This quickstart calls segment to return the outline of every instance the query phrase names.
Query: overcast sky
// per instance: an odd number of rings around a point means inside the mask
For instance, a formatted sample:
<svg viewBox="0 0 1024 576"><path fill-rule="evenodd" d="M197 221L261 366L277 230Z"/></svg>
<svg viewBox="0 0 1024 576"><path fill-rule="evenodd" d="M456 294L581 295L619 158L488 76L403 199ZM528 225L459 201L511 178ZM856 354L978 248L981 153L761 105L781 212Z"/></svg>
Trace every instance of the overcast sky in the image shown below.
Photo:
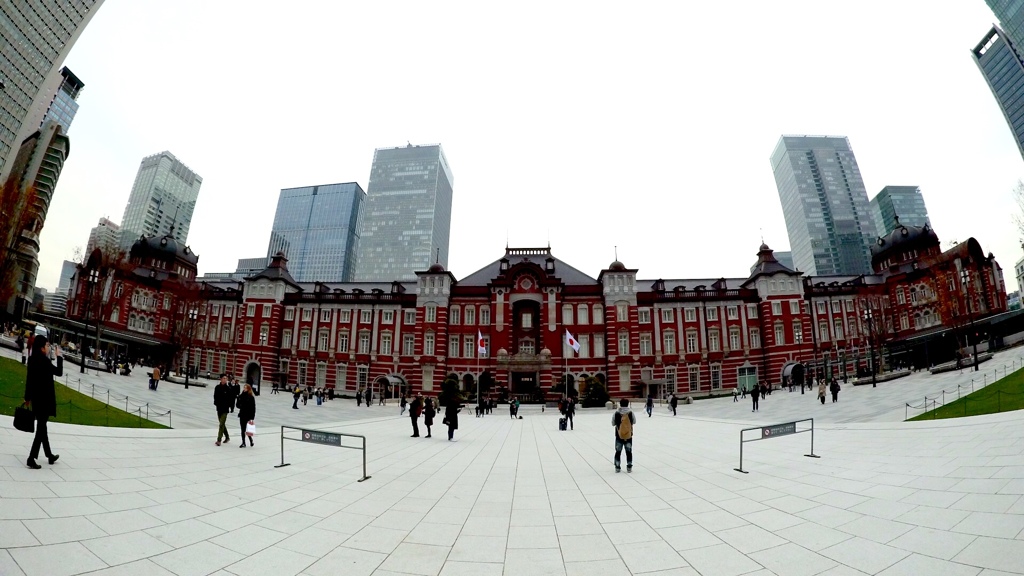
<svg viewBox="0 0 1024 576"><path fill-rule="evenodd" d="M782 134L848 135L871 198L885 185L920 185L936 232L943 242L975 236L1002 264L1009 289L1014 291L1013 264L1021 255L1011 190L1024 167L1005 120L969 53L995 20L983 0L946 1L924 0L665 2L286 2L106 0L65 62L86 83L70 134L72 145L43 231L39 286L54 288L62 261L86 244L90 228L104 215L120 223L140 160L166 148L204 178L188 241L199 257L200 272L234 271L237 258L265 255L279 190L288 187L355 181L366 189L374 148L441 142L455 176L449 269L460 279L503 255L506 242L515 247L551 246L556 256L594 277L617 256L643 278L746 277L762 238L776 251L790 246L768 157Z"/></svg>

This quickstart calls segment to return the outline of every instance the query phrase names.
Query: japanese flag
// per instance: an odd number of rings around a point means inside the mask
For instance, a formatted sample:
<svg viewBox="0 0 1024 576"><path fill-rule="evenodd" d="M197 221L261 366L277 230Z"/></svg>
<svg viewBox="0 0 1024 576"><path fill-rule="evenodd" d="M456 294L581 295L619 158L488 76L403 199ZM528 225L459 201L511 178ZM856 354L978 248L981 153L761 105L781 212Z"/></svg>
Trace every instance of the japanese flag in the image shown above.
<svg viewBox="0 0 1024 576"><path fill-rule="evenodd" d="M575 351L573 352L579 353L580 347L580 343L571 335L567 329L565 333L566 339L566 343Z"/></svg>
<svg viewBox="0 0 1024 576"><path fill-rule="evenodd" d="M480 331L478 330L477 346L478 350L478 354L485 355L487 351L485 341Z"/></svg>

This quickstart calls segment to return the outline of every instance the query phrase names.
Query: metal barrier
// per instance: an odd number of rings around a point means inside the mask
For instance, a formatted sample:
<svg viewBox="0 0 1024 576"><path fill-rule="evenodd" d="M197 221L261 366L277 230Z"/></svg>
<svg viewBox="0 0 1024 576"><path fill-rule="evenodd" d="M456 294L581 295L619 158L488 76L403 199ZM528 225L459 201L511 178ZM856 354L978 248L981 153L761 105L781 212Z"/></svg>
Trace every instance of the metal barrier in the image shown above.
<svg viewBox="0 0 1024 576"><path fill-rule="evenodd" d="M741 429L740 434L740 458L739 467L733 470L746 474L748 471L743 470L743 443L771 439L777 437L806 432L811 432L811 439L810 454L805 454L806 457L819 458L820 456L814 454L813 446L814 434L814 427L813 418L809 418L792 422ZM744 439L744 433L753 430L759 430L761 434L759 438ZM797 429L797 423L810 422L810 428L802 429Z"/></svg>
<svg viewBox="0 0 1024 576"><path fill-rule="evenodd" d="M274 467L276 468L285 467L291 464L284 461L284 441L288 440L314 443L334 446L344 448L362 450L363 475L357 482L362 482L370 478L366 472L366 437L361 435L305 429L281 425L281 464ZM362 441L362 446L347 446L342 443L342 437L360 438ZM299 430L300 434L300 438L285 438L285 429Z"/></svg>

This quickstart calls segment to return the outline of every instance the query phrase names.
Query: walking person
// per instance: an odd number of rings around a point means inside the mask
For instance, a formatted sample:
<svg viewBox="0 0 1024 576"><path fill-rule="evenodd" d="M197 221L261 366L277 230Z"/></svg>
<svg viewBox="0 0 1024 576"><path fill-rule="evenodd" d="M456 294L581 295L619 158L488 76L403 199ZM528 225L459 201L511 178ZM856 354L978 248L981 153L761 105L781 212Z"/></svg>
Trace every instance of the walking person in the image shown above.
<svg viewBox="0 0 1024 576"><path fill-rule="evenodd" d="M297 384L293 391L293 404L292 409L298 409L298 401L300 400L301 394L300 388Z"/></svg>
<svg viewBox="0 0 1024 576"><path fill-rule="evenodd" d="M833 377L829 388L831 393L832 398L832 402L835 403L838 401L838 394L840 390L840 386L836 379Z"/></svg>
<svg viewBox="0 0 1024 576"><path fill-rule="evenodd" d="M214 402L218 417L219 425L217 439L215 445L220 446L222 436L225 443L229 441L229 435L226 426L226 419L233 403L231 387L228 383L228 377L222 373L220 383L214 388Z"/></svg>
<svg viewBox="0 0 1024 576"><path fill-rule="evenodd" d="M152 378L150 382L150 386L151 390L157 390L158 386L161 376L161 372L159 366L154 366L152 374Z"/></svg>
<svg viewBox="0 0 1024 576"><path fill-rule="evenodd" d="M424 411L424 423L427 431L426 438L431 438L431 428L436 411L436 408L434 402L431 398L427 398L423 409Z"/></svg>
<svg viewBox="0 0 1024 576"><path fill-rule="evenodd" d="M246 447L246 429L249 422L254 421L256 410L256 405L253 391L251 385L246 383L237 400L236 404L239 410L238 415L240 426L241 448ZM250 446L253 446L253 436L248 436Z"/></svg>
<svg viewBox="0 0 1024 576"><path fill-rule="evenodd" d="M765 381L762 381L760 385L760 389L761 399L765 399L765 398L769 391L769 387Z"/></svg>
<svg viewBox="0 0 1024 576"><path fill-rule="evenodd" d="M670 396L670 407L674 417L677 413L678 399L674 393Z"/></svg>
<svg viewBox="0 0 1024 576"><path fill-rule="evenodd" d="M575 403L573 398L569 397L566 401L565 415L568 421L570 430L573 430L573 422L575 411Z"/></svg>
<svg viewBox="0 0 1024 576"><path fill-rule="evenodd" d="M739 397L737 389L734 388L732 394L734 403L738 402L738 399Z"/></svg>
<svg viewBox="0 0 1024 576"><path fill-rule="evenodd" d="M510 418L515 419L516 417L516 404L515 400L510 400L509 403L510 414Z"/></svg>
<svg viewBox="0 0 1024 576"><path fill-rule="evenodd" d="M362 401L363 397L363 390L358 390L356 394L357 406L357 407L361 406Z"/></svg>
<svg viewBox="0 0 1024 576"><path fill-rule="evenodd" d="M306 406L308 402L309 396L309 387L307 386L301 390L301 395L303 406Z"/></svg>
<svg viewBox="0 0 1024 576"><path fill-rule="evenodd" d="M448 398L445 404L445 413L444 422L448 427L448 440L453 442L454 436L454 431L458 429L458 414L462 407L459 403L457 394L451 394Z"/></svg>
<svg viewBox="0 0 1024 576"><path fill-rule="evenodd" d="M822 405L825 403L826 389L826 384L824 378L819 380L818 391L818 397Z"/></svg>
<svg viewBox="0 0 1024 576"><path fill-rule="evenodd" d="M230 412L233 413L234 411L235 403L241 392L240 386L236 378L233 376L231 377L230 390L231 395Z"/></svg>
<svg viewBox="0 0 1024 576"><path fill-rule="evenodd" d="M651 418L654 404L653 396L652 394L648 394L645 405L645 409L649 417Z"/></svg>
<svg viewBox="0 0 1024 576"><path fill-rule="evenodd" d="M412 437L419 437L418 419L423 407L423 399L421 395L417 394L413 401L409 404L409 411L413 432Z"/></svg>
<svg viewBox="0 0 1024 576"><path fill-rule="evenodd" d="M629 401L624 398L620 400L620 408L613 414L612 423L616 431L615 442L615 448L614 463L616 474L621 471L620 459L623 448L625 448L627 463L627 472L632 472L633 460L632 451L633 425L635 425L635 417L629 406Z"/></svg>
<svg viewBox="0 0 1024 576"><path fill-rule="evenodd" d="M752 400L752 412L758 411L759 407L759 397L760 397L758 384L754 384L751 392L750 396Z"/></svg>
<svg viewBox="0 0 1024 576"><path fill-rule="evenodd" d="M33 341L31 354L26 361L27 365L27 373L25 390L23 398L26 406L31 409L35 420L35 434L26 464L31 469L42 468L36 461L41 447L51 466L57 461L59 455L52 453L48 439L47 424L48 418L56 416L55 377L63 376L63 357L59 346L54 347L56 367L49 358L50 346L45 336L37 335Z"/></svg>
<svg viewBox="0 0 1024 576"><path fill-rule="evenodd" d="M367 386L365 393L365 406L368 407L370 406L372 399L372 389L368 387Z"/></svg>
<svg viewBox="0 0 1024 576"><path fill-rule="evenodd" d="M403 392L403 394L400 401L400 416L404 414L406 410L407 404L407 399L405 394Z"/></svg>

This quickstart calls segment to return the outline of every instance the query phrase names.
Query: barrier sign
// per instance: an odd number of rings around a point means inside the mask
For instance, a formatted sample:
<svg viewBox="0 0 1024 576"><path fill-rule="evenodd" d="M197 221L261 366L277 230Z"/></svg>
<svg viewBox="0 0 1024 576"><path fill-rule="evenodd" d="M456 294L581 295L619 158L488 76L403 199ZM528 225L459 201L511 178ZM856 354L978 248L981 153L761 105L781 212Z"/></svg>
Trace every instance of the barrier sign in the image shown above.
<svg viewBox="0 0 1024 576"><path fill-rule="evenodd" d="M796 427L796 422L791 422L782 424L767 426L761 428L762 434L762 440L771 437L776 437L785 435L794 434L797 432Z"/></svg>
<svg viewBox="0 0 1024 576"><path fill-rule="evenodd" d="M341 446L341 435L339 434L319 431L301 429L302 436L301 437L302 441L335 446Z"/></svg>

